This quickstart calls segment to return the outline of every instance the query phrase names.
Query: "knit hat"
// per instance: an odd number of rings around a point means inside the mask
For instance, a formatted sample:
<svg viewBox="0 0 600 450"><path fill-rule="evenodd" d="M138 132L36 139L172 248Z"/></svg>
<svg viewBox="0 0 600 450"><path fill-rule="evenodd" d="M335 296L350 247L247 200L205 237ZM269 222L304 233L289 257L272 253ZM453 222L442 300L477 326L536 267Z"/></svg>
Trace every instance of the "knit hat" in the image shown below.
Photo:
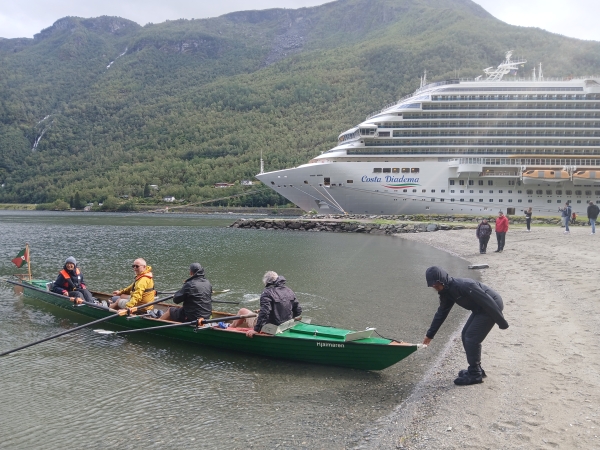
<svg viewBox="0 0 600 450"><path fill-rule="evenodd" d="M75 265L76 267L77 263L76 259L72 256L71 256L67 258L65 262L65 266L67 263L71 263Z"/></svg>

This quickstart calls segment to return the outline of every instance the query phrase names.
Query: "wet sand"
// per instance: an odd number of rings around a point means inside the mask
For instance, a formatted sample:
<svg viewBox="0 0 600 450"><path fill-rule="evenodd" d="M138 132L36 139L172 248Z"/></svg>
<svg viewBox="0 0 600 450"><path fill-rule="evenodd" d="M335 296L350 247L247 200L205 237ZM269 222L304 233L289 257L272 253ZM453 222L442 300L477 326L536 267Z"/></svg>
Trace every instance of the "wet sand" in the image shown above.
<svg viewBox="0 0 600 450"><path fill-rule="evenodd" d="M487 254L480 255L474 230L463 230L399 235L395 237L421 242L464 258L466 264L489 264L489 269L481 270L481 281L499 292L505 301L504 314L511 327L504 331L495 326L483 344L482 364L488 376L482 384L463 387L453 385L456 373L467 366L458 329L450 342L433 340L432 345L445 346L445 350L410 399L370 430L362 448L456 449L600 449L600 332L599 295L600 231L592 237L590 227L571 227L571 235L564 235L561 227L533 227L530 233L523 228L512 227L507 234L504 253L496 253L495 235L491 238Z"/></svg>

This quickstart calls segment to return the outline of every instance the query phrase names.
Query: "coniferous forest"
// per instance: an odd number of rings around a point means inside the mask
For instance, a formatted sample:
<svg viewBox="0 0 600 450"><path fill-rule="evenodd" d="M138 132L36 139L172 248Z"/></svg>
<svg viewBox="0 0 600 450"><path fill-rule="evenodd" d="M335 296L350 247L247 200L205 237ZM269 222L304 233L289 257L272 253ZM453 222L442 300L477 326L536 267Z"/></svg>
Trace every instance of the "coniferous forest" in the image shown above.
<svg viewBox="0 0 600 450"><path fill-rule="evenodd" d="M78 208L86 203L128 198L122 209L150 197L172 196L192 203L257 188L242 186L241 180L252 180L259 171L261 151L267 171L299 165L335 145L338 134L364 120L366 115L417 89L425 69L428 81L479 76L483 68L500 64L507 49L528 60L519 76L530 76L533 67L543 62L545 78L600 74L600 42L572 39L538 29L512 26L499 21L470 0L341 0L312 8L236 12L212 19L170 21L142 26L124 18L112 17L88 18L64 17L31 39L0 39L0 202L43 203L62 202ZM236 205L285 204L286 200L266 188L256 194L231 200ZM232 188L214 189L214 183L234 183Z"/></svg>

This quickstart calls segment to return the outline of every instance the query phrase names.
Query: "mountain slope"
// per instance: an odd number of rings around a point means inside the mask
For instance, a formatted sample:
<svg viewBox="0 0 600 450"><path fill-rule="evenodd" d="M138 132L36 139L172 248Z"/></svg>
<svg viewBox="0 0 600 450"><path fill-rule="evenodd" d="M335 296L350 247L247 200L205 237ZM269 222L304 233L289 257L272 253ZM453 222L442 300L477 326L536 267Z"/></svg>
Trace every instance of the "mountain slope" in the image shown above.
<svg viewBox="0 0 600 450"><path fill-rule="evenodd" d="M171 21L142 27L126 19L107 17L93 19L63 18L31 40L0 40L0 184L0 201L47 202L79 192L84 201L101 201L110 195L141 195L145 184L160 184L162 194L195 201L217 195L211 184L252 178L258 171L261 150L269 171L299 164L334 145L338 134L364 119L368 113L414 90L425 68L431 81L459 76L478 76L482 68L499 64L508 48L529 58L524 74L541 60L546 77L600 73L600 44L562 37L536 29L510 26L499 21L469 0L343 0L312 8L239 12L212 19Z"/></svg>

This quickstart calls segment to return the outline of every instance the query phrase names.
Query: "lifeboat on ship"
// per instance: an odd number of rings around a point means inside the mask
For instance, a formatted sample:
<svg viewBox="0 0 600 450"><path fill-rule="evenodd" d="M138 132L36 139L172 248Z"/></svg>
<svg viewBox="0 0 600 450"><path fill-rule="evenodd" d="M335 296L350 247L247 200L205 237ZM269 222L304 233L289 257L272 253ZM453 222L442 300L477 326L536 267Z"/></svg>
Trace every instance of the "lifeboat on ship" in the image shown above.
<svg viewBox="0 0 600 450"><path fill-rule="evenodd" d="M579 184L600 184L600 170L578 170L573 173L573 179L574 183Z"/></svg>
<svg viewBox="0 0 600 450"><path fill-rule="evenodd" d="M542 182L556 182L556 183L570 180L570 176L567 170L559 169L530 169L522 172L522 176L523 184L536 184Z"/></svg>

